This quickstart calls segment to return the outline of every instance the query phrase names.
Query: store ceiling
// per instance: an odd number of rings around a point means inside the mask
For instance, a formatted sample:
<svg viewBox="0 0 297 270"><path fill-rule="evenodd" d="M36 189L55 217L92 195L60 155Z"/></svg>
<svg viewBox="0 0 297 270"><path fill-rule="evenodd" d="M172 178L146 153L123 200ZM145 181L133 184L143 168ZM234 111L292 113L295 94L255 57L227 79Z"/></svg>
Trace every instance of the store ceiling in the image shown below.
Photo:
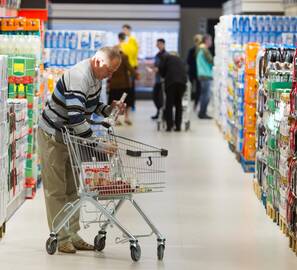
<svg viewBox="0 0 297 270"><path fill-rule="evenodd" d="M87 4L85 3L100 4L163 4L163 0L111 0L70 0L72 1L66 0L53 0L50 2L55 3L80 3ZM216 8L221 7L223 2L226 0L176 0L176 3L181 5L183 7L195 7L212 8Z"/></svg>

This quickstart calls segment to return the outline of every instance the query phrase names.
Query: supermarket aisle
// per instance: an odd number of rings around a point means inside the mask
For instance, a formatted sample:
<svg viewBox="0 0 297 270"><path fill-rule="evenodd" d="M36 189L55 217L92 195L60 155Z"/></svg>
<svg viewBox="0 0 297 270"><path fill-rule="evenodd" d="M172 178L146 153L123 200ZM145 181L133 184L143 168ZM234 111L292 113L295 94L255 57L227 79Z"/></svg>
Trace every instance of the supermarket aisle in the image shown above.
<svg viewBox="0 0 297 270"><path fill-rule="evenodd" d="M48 235L45 217L43 196L41 190L34 201L27 201L8 224L8 233L0 243L0 267L5 270L16 269L29 270L49 269L62 270L95 269L183 269L187 270L206 269L270 269L293 269L297 267L297 257L288 249L288 241L279 231L278 227L269 220L252 191L251 175L245 175L231 153L215 125L210 122L192 121L192 130L187 133L156 133L154 124L149 118L153 111L151 103L139 102L133 128L127 129L123 127L119 128L120 133L169 149L168 168L168 188L166 192L140 196L137 199L168 239L164 262L156 262L156 242L154 238L140 240L142 255L140 263L131 263L128 245L114 245L114 237L120 235L115 228L108 231L108 242L104 253L80 252L75 255L47 255L44 246ZM119 218L135 233L142 233L142 224L127 203L120 212ZM82 233L88 241L92 242L97 229L93 226Z"/></svg>

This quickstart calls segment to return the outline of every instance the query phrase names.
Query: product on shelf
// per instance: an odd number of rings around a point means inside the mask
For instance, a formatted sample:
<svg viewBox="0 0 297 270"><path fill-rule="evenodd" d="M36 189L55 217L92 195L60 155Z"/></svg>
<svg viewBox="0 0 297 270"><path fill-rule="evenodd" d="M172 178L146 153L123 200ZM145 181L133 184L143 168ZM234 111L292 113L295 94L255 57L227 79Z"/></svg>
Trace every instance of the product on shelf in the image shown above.
<svg viewBox="0 0 297 270"><path fill-rule="evenodd" d="M296 123L294 119L294 109L292 106L294 97L293 76L293 62L295 51L293 47L267 46L259 53L258 62L258 81L259 83L257 105L256 152L256 171L254 185L259 197L263 202L267 210L269 216L280 224L284 232L296 238L295 221L294 216L296 212L296 192L295 172L296 168L295 157L295 131Z"/></svg>
<svg viewBox="0 0 297 270"><path fill-rule="evenodd" d="M0 239L2 236L2 227L4 226L6 219L6 211L8 199L8 190L7 186L8 172L9 161L8 156L8 147L9 143L8 139L9 129L7 114L8 113L7 98L8 91L7 86L7 56L0 55L0 143L1 141L0 148L0 232Z"/></svg>
<svg viewBox="0 0 297 270"><path fill-rule="evenodd" d="M260 47L269 45L274 46L278 46L282 45L291 46L297 41L297 22L296 17L272 16L258 16L252 15L248 16L232 15L220 17L220 21L215 27L215 53L213 73L215 78L220 78L220 80L214 80L213 88L215 109L215 118L229 144L231 150L235 152L246 172L254 172L255 163L255 157L256 151L255 142L256 120L256 101L258 89L256 77L256 59ZM243 69L235 67L238 63L239 59L244 59L244 74L242 74ZM243 55L240 56L240 47L243 51Z"/></svg>

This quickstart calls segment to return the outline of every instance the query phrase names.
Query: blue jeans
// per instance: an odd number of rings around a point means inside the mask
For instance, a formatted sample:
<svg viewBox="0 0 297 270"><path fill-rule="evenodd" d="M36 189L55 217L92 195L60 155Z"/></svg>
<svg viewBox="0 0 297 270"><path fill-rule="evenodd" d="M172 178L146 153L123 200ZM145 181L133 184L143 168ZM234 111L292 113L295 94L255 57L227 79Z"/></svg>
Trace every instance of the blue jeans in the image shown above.
<svg viewBox="0 0 297 270"><path fill-rule="evenodd" d="M210 100L211 90L212 79L204 79L200 80L201 89L200 104L200 108L199 117L203 117L207 115L207 108Z"/></svg>

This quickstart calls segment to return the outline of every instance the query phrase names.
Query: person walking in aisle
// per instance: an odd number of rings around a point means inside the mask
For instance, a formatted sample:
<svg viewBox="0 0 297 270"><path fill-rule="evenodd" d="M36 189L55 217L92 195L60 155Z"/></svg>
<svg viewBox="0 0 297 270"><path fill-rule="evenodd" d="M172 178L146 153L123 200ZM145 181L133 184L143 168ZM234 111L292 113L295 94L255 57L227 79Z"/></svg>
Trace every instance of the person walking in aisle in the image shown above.
<svg viewBox="0 0 297 270"><path fill-rule="evenodd" d="M202 42L202 35L198 34L197 33L194 37L194 46L190 49L189 49L187 58L188 70L188 76L191 83L192 89L192 98L194 101L194 109L196 109L200 99L201 89L200 82L197 75L197 66L196 59L199 49L199 47Z"/></svg>
<svg viewBox="0 0 297 270"><path fill-rule="evenodd" d="M202 43L199 47L199 51L197 55L196 62L197 60L197 73L201 86L200 107L200 111L198 115L199 119L212 119L212 117L208 116L207 113L207 109L210 99L211 92L212 76L213 61L213 57L209 49L212 45L212 37L208 34L203 37L203 39Z"/></svg>
<svg viewBox="0 0 297 270"><path fill-rule="evenodd" d="M130 65L136 70L137 70L138 64L138 55L139 47L138 43L136 39L131 33L132 29L130 25L126 24L122 27L123 34L124 33L125 34L127 38L126 42L121 43L121 48L122 50L128 57ZM131 89L130 93L132 102L132 109L135 109L135 79L136 79L133 75L131 78L132 81L130 90Z"/></svg>
<svg viewBox="0 0 297 270"><path fill-rule="evenodd" d="M163 106L163 102L162 84L161 77L159 73L159 66L162 56L163 56L168 53L167 52L165 48L165 40L161 38L157 40L157 44L156 45L159 50L155 57L155 64L154 62L155 70L155 83L153 89L153 101L157 109L157 114L151 117L154 120L158 119L160 110Z"/></svg>
<svg viewBox="0 0 297 270"><path fill-rule="evenodd" d="M122 32L118 34L119 43L117 46L120 52L122 61L119 67L113 74L109 82L109 87L108 104L111 105L114 100L119 100L124 92L128 94L125 101L127 106L125 112L125 118L124 122L128 125L133 125L129 117L129 112L133 103L132 104L132 99L130 91L131 85L130 78L131 76L136 77L136 72L134 68L130 64L127 55L123 53L121 49L121 45L125 40L126 35ZM116 125L121 125L120 119L118 120Z"/></svg>
<svg viewBox="0 0 297 270"><path fill-rule="evenodd" d="M105 118L109 115L114 107L118 107L122 113L126 104L118 102L113 102L112 106L106 105L99 101L101 90L101 81L106 78L110 77L118 68L121 62L121 56L118 49L110 47L103 47L90 59L84 60L65 72L62 77L58 80L54 91L46 105L39 120L38 137L38 148L41 165L41 174L44 190L48 224L52 232L52 223L55 217L65 204L73 202L78 198L74 179L67 147L63 142L61 130L66 126L71 129L75 135L83 137L92 137L92 132L91 127L87 121L93 113L102 114ZM64 228L59 232L58 239L58 251L66 253L74 253L78 250L94 250L93 246L86 243L77 233L80 229L79 220L79 212L70 220L69 229Z"/></svg>
<svg viewBox="0 0 297 270"><path fill-rule="evenodd" d="M175 123L175 131L181 131L182 115L182 98L185 91L186 90L187 76L185 65L179 56L172 54L165 54L161 59L159 66L159 72L161 76L165 79L166 106L165 111L165 115L167 126L166 131L170 132L173 127L173 122ZM175 116L174 122L173 120L173 107L175 107Z"/></svg>

